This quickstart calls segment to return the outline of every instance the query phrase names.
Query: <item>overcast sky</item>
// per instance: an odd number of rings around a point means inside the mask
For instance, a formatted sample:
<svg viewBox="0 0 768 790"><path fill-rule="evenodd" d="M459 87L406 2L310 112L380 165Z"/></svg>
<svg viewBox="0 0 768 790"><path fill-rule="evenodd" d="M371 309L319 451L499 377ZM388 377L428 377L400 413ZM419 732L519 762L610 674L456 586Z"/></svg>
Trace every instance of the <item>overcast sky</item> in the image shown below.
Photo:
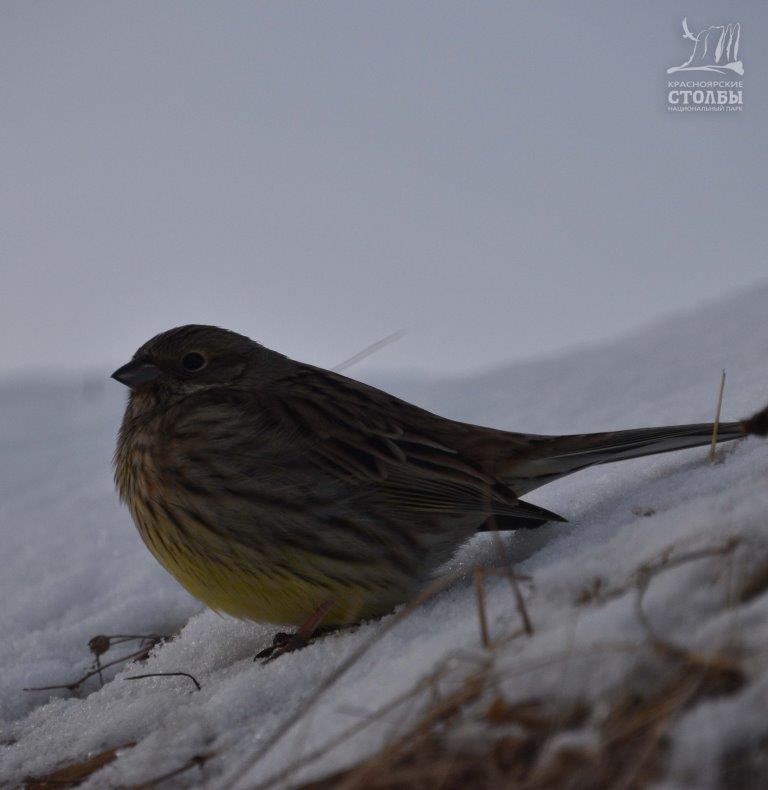
<svg viewBox="0 0 768 790"><path fill-rule="evenodd" d="M409 334L368 362L373 367L462 372L621 333L659 316L768 277L768 124L768 6L762 2L572 2L368 1L136 2L4 2L0 6L0 337L0 371L114 369L153 333L185 322L213 323L235 329L295 357L330 366L388 333L405 327ZM690 52L680 24L686 14L692 28L741 21L745 108L742 114L671 114L665 110L666 67L682 64Z"/></svg>

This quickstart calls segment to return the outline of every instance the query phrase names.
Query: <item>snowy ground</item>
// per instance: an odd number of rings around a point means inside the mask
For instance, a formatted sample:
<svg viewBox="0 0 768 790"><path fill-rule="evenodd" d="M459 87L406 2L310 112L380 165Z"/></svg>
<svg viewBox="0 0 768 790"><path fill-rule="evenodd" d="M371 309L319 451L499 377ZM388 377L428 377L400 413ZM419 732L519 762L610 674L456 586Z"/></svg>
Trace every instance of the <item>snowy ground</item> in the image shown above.
<svg viewBox="0 0 768 790"><path fill-rule="evenodd" d="M110 748L136 742L85 782L88 788L142 783L184 766L195 755L215 753L205 764L176 775L173 784L224 786L342 661L370 641L392 618L325 639L265 667L251 660L270 640L273 627L227 620L201 608L152 560L113 493L110 459L125 392L110 380L18 381L0 385L0 539L2 547L0 634L0 783L14 784ZM709 465L706 448L591 469L536 492L528 498L567 516L571 523L507 537L519 571L532 577L523 587L535 633L492 652L508 700L553 696L609 701L620 689L663 682L666 660L649 647L648 631L638 618L633 580L638 566L693 551L723 548L723 553L684 563L653 578L643 607L658 638L701 654L739 656L748 682L733 693L701 701L675 721L668 735L667 786L715 786L727 756L768 740L768 596L756 580L768 565L768 443L752 438L720 450L720 463ZM721 368L728 372L723 419L744 418L768 402L768 286L659 324L628 338L496 370L470 380L374 382L449 416L506 428L545 433L574 432L711 420ZM246 771L239 784L250 787L275 775L405 691L451 653L483 658L472 582L464 578L397 624L321 696L311 710ZM96 634L179 634L155 650L147 662L106 670L104 688L92 677L76 694L22 689L76 680L91 664L87 641ZM289 780L321 775L356 762L414 719L422 701L418 700L363 728ZM488 579L488 610L492 637L513 632L520 623L506 579ZM454 562L454 569L495 560L491 536L477 537ZM191 672L203 686L199 692L186 677L127 681L126 676L153 671ZM129 642L106 653L104 661L131 651ZM589 722L575 738L590 739ZM653 509L652 515L635 515L635 508Z"/></svg>

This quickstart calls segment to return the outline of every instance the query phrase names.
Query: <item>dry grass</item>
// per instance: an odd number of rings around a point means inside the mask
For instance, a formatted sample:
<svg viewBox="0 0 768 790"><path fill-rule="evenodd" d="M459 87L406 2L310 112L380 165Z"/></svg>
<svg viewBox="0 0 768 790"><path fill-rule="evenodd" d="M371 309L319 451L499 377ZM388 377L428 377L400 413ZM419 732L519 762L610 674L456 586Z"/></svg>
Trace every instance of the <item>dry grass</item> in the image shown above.
<svg viewBox="0 0 768 790"><path fill-rule="evenodd" d="M747 682L737 657L695 652L657 635L643 607L644 596L654 579L672 569L696 561L729 562L740 541L731 538L714 546L684 552L671 546L638 567L624 583L611 588L599 579L574 601L577 606L595 606L625 595L634 595L638 620L646 632L644 642L597 645L512 664L495 660L503 646L530 635L530 621L524 602L513 600L520 616L520 626L493 639L486 607L485 581L489 575L500 575L499 569L476 569L474 576L478 623L478 652L445 655L429 675L375 713L355 711L355 724L297 760L289 769L268 778L250 790L297 786L309 790L400 790L416 787L443 788L523 788L527 790L550 788L621 788L629 790L644 787L663 775L669 732L681 715L704 698L734 694ZM625 687L644 691L620 691L598 703L555 695L511 701L500 692L501 681L524 681L524 675L537 673L580 656L592 659L598 672L602 653L626 652L637 656L637 671L656 673L654 683L625 683ZM459 578L456 573L437 581L336 668L259 749L238 765L230 765L224 751L225 769L216 786L233 786L270 751L380 638L424 602ZM310 768L341 744L368 727L397 719L412 722L411 710L421 710L418 719L399 732L392 726L386 745L354 767L302 785L296 783L302 769ZM114 748L92 758L27 781L28 788L74 787L116 757ZM760 565L736 590L735 601L746 602L768 590L768 572ZM753 776L763 762L751 752L729 756L723 770L732 776ZM175 778L196 767L201 768L215 753L209 751L140 787L172 786Z"/></svg>
<svg viewBox="0 0 768 790"><path fill-rule="evenodd" d="M25 790L49 790L53 788L71 788L79 785L100 769L116 759L120 751L132 748L136 743L130 742L118 747L110 748L90 757L55 770L45 775L27 779L24 784Z"/></svg>
<svg viewBox="0 0 768 790"><path fill-rule="evenodd" d="M626 695L616 700L607 713L599 714L583 702L533 699L511 705L499 696L478 710L475 705L487 683L483 672L470 677L452 694L428 709L414 727L358 766L326 778L301 785L304 790L404 790L419 786L452 790L466 787L494 789L508 787L542 790L546 788L641 788L660 775L666 747L664 735L680 714L704 697L732 693L742 686L743 678L739 672L715 667L681 666L666 684L649 696ZM570 741L559 738L568 731L575 732L590 724L598 736L595 742ZM468 707L474 708L473 714L465 715Z"/></svg>
<svg viewBox="0 0 768 790"><path fill-rule="evenodd" d="M404 790L412 787L471 788L641 788L662 775L667 746L666 734L682 714L704 698L736 693L746 681L738 660L726 655L697 653L658 637L643 609L643 597L655 578L672 569L701 560L728 561L740 542L731 538L716 546L681 553L672 546L638 567L625 584L612 589L595 588L578 603L592 606L625 594L635 595L637 616L647 635L644 644L593 645L585 654L594 658L595 670L599 671L601 651L622 651L636 654L642 671L653 670L659 682L640 684L647 692L622 693L595 706L584 701L556 697L510 702L498 691L501 680L545 670L548 664L565 662L577 654L573 651L499 671L494 653L501 646L528 633L524 627L494 641L490 640L483 582L489 569L477 570L474 576L481 644L486 657L472 664L457 661L457 656L447 656L430 675L379 711L363 716L352 728L294 763L290 769L259 784L257 790L298 785L293 780L298 771L315 763L344 741L409 702L422 705L423 713L405 732L393 733L385 747L353 768L299 786L308 790ZM763 582L748 585L750 593Z"/></svg>
<svg viewBox="0 0 768 790"><path fill-rule="evenodd" d="M721 377L718 396L715 416L713 424L712 438L709 455L709 461L711 464L715 463L719 428L726 377L726 372L724 368L721 373Z"/></svg>
<svg viewBox="0 0 768 790"><path fill-rule="evenodd" d="M146 661L153 649L162 642L170 640L173 636L151 634L149 635L97 635L89 640L88 647L94 658L92 665L83 675L74 681L39 687L25 687L24 691L66 690L75 693L92 677L99 677L100 687L104 686L103 671L113 666L133 661L138 663ZM138 649L105 663L101 659L112 647L132 641L138 641L139 645ZM199 684L195 682L199 689Z"/></svg>

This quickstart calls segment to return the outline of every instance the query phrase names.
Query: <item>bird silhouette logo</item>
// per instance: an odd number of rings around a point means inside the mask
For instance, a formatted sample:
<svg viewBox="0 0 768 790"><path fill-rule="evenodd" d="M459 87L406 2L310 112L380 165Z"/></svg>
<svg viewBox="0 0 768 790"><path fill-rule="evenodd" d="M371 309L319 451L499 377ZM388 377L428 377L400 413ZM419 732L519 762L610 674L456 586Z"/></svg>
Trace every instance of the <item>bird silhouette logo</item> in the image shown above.
<svg viewBox="0 0 768 790"><path fill-rule="evenodd" d="M739 57L741 42L741 26L739 22L704 27L697 34L693 34L688 26L687 17L683 17L682 23L684 40L693 42L689 58L681 65L668 68L667 73L691 71L708 71L724 74L730 71L740 75L744 74L743 64Z"/></svg>

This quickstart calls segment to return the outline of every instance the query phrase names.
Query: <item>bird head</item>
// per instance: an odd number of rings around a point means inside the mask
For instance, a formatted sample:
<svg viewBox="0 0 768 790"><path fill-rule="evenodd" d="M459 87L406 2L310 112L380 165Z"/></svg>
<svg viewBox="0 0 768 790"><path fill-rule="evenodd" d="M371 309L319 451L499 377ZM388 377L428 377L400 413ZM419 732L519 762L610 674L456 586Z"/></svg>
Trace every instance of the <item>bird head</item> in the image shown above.
<svg viewBox="0 0 768 790"><path fill-rule="evenodd" d="M113 373L112 378L129 387L133 392L150 391L172 395L186 395L199 390L236 384L260 367L265 355L273 353L243 335L213 326L201 325L186 325L158 334L138 349L131 360Z"/></svg>

